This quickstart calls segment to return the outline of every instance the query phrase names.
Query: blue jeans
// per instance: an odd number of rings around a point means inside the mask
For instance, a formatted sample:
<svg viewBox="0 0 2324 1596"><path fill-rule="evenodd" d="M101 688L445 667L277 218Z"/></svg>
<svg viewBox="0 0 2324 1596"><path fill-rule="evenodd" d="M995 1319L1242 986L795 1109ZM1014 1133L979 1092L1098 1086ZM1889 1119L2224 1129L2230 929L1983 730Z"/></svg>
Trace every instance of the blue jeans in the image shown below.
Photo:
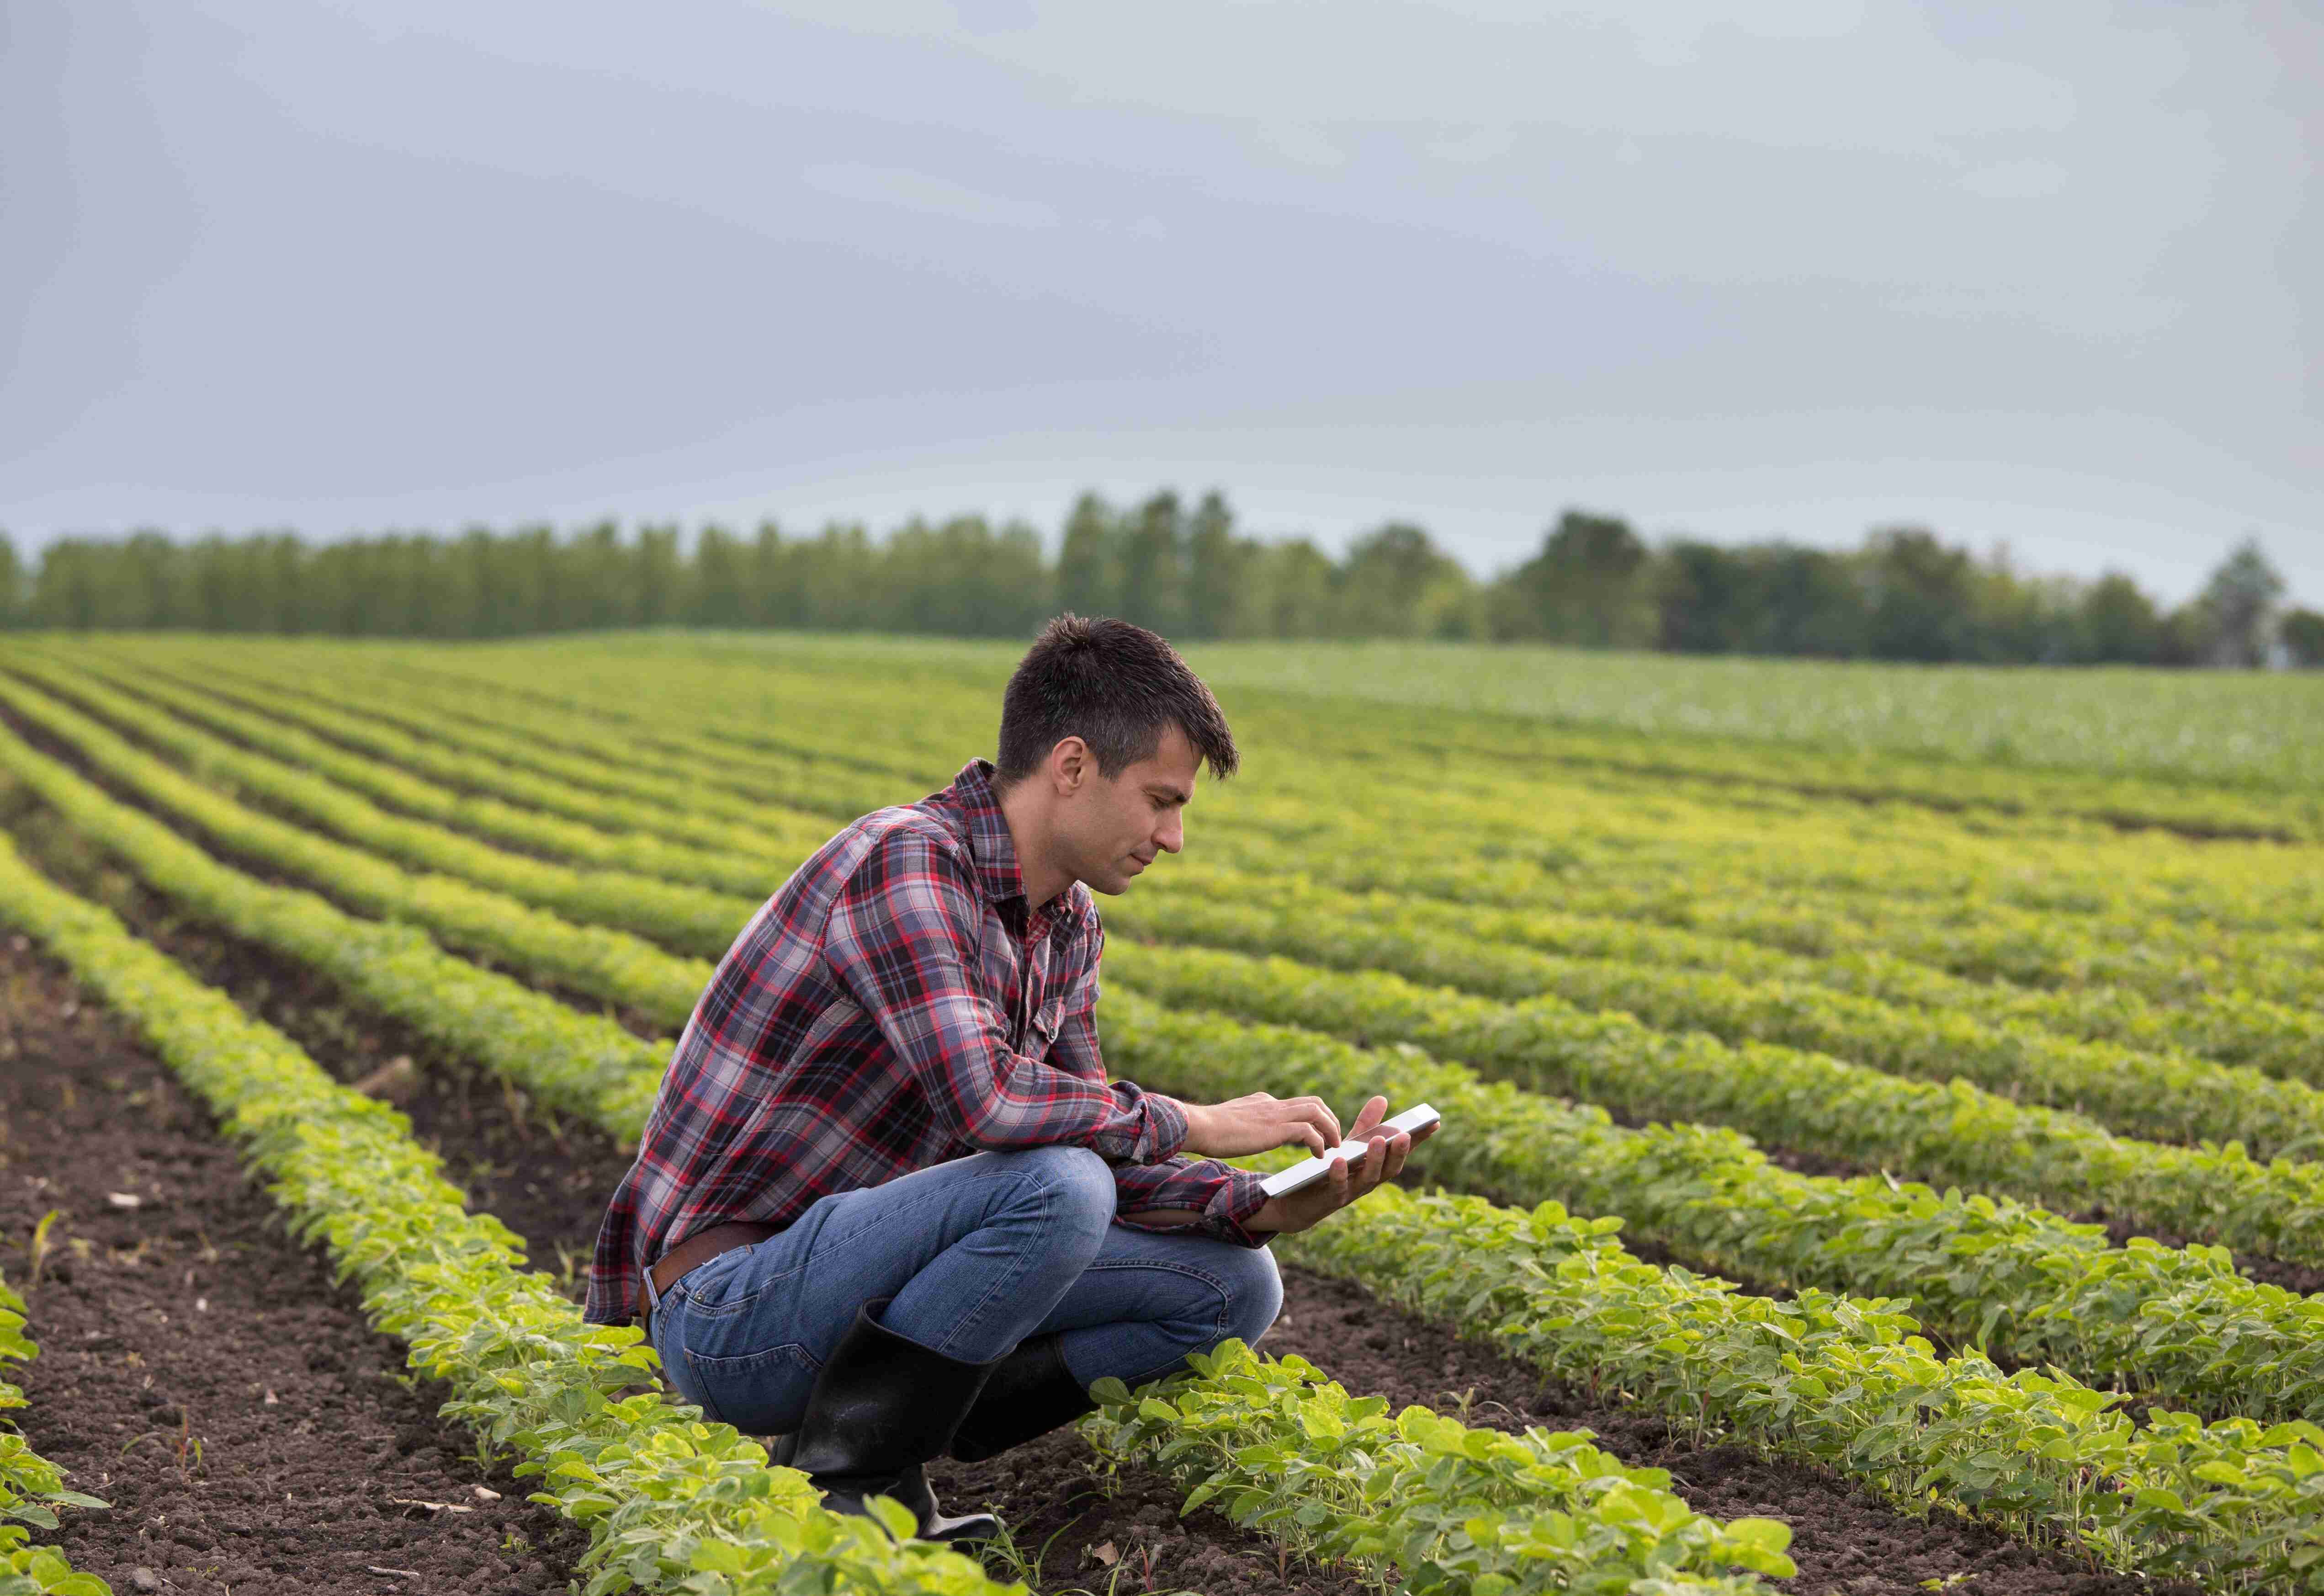
<svg viewBox="0 0 2324 1596"><path fill-rule="evenodd" d="M1033 1334L1062 1331L1059 1350L1071 1373L1085 1386L1111 1374L1136 1388L1233 1336L1255 1343L1277 1317L1283 1294L1273 1255L1190 1232L1148 1230L1112 1222L1118 1196L1110 1167L1090 1149L1050 1145L1020 1152L973 1154L865 1188L821 1198L777 1236L724 1252L687 1272L657 1297L648 1279L651 1338L669 1383L708 1417L756 1435L795 1430L818 1371L867 1300L891 1298L879 1322L890 1331L960 1361L990 1362Z"/></svg>

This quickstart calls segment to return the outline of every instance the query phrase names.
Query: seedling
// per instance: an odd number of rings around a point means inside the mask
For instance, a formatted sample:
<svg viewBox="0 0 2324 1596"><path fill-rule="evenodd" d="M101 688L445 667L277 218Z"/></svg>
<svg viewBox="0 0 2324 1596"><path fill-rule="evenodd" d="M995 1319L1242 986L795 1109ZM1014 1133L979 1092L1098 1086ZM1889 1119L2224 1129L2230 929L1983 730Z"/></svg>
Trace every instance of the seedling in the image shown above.
<svg viewBox="0 0 2324 1596"><path fill-rule="evenodd" d="M37 1287L46 1262L52 1250L51 1237L54 1225L60 1216L60 1210L50 1209L35 1225L32 1238L27 1289Z"/></svg>

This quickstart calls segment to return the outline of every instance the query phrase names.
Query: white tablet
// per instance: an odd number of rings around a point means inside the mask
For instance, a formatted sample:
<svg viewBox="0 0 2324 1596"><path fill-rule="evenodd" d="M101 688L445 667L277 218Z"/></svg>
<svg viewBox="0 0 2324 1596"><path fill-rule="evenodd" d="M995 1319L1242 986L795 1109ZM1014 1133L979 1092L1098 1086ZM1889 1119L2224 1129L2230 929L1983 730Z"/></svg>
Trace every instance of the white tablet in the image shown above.
<svg viewBox="0 0 2324 1596"><path fill-rule="evenodd" d="M1320 1157L1311 1157L1298 1164L1266 1177L1262 1186L1268 1196L1284 1196L1300 1190L1328 1176L1332 1161L1361 1158L1370 1145L1367 1139L1348 1140ZM1414 1135L1441 1121L1440 1113L1424 1102L1382 1121L1377 1129L1403 1131Z"/></svg>

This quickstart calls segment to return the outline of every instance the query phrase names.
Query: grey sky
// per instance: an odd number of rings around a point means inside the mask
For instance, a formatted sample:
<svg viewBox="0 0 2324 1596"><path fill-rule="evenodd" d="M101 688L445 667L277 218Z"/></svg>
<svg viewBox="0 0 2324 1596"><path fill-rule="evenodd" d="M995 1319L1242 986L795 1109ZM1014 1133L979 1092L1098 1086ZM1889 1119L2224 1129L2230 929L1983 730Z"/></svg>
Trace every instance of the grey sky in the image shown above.
<svg viewBox="0 0 2324 1596"><path fill-rule="evenodd" d="M1647 530L1852 544L1873 521L1914 521L2055 571L2123 567L2174 599L2251 530L2310 603L2324 603L2324 210L2311 198L2324 127L2324 15L2309 4L1880 5L1875 0L1596 0L1574 5L1294 4L659 4L89 5L6 0L0 126L0 521L26 546L69 530L293 524L311 533L593 515L894 520L973 508L1054 525L1075 489L1227 488L1248 529L1342 539L1392 515L1421 520L1481 572L1522 558L1565 503L1625 512Z"/></svg>

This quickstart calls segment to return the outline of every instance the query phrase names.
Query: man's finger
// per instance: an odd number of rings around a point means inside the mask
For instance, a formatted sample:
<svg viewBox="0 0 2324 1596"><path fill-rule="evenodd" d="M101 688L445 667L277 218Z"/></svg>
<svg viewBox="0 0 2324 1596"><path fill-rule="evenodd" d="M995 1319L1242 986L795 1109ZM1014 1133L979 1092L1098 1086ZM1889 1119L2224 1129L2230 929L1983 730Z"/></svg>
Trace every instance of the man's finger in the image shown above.
<svg viewBox="0 0 2324 1596"><path fill-rule="evenodd" d="M1368 1101L1357 1117L1350 1135L1351 1139L1365 1138L1386 1116L1388 1102L1385 1096L1376 1095Z"/></svg>
<svg viewBox="0 0 2324 1596"><path fill-rule="evenodd" d="M1330 1145L1338 1145L1341 1140L1344 1139L1336 1116L1322 1099L1311 1096L1300 1100L1301 1105L1315 1116L1321 1128L1330 1139Z"/></svg>
<svg viewBox="0 0 2324 1596"><path fill-rule="evenodd" d="M1325 1105L1315 1100L1308 1100L1300 1111L1307 1122L1324 1139L1323 1147L1337 1146L1343 1139L1336 1119Z"/></svg>

